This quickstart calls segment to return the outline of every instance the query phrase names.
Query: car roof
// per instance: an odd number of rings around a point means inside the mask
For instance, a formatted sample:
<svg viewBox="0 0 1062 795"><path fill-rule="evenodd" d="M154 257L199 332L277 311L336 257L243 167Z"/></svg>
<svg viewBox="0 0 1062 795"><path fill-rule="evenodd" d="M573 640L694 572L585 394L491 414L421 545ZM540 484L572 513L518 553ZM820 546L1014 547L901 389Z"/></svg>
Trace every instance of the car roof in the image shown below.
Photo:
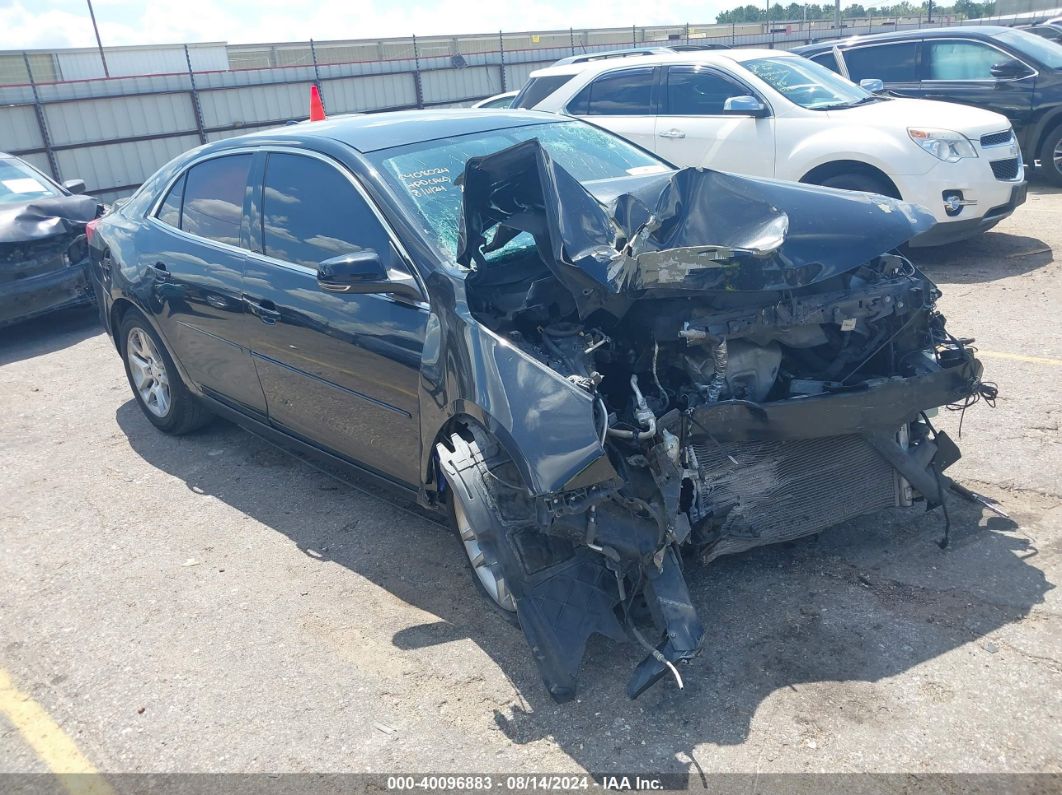
<svg viewBox="0 0 1062 795"><path fill-rule="evenodd" d="M992 38L998 34L1013 29L1005 26L976 26L967 25L942 28L920 29L854 36L845 38L833 39L795 48L791 51L800 54L828 50L834 47L845 48L859 43L897 41L924 38L948 38L957 36L987 39Z"/></svg>
<svg viewBox="0 0 1062 795"><path fill-rule="evenodd" d="M369 114L355 114L336 116L317 122L303 121L227 139L210 145L202 151L211 151L272 141L308 141L317 138L338 141L364 153L400 146L473 133L545 123L571 122L569 118L539 111L496 109L438 109L400 111Z"/></svg>
<svg viewBox="0 0 1062 795"><path fill-rule="evenodd" d="M787 51L761 48L702 50L671 52L634 53L629 57L614 57L583 62L571 62L565 59L552 65L532 72L531 76L536 77L569 74L579 74L585 72L602 72L625 67L651 66L663 64L684 64L695 63L716 64L739 63L756 58L769 57L784 57L793 55Z"/></svg>

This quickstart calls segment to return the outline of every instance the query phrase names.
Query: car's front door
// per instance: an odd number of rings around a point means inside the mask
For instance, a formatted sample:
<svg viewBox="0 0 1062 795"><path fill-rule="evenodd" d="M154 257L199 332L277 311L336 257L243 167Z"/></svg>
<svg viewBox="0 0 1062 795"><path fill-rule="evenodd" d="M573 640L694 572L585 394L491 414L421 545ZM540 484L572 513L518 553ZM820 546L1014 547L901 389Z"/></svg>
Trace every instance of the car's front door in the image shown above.
<svg viewBox="0 0 1062 795"><path fill-rule="evenodd" d="M650 150L656 149L655 126L656 100L656 69L652 67L635 67L615 70L601 74L576 94L566 107L566 113L582 118L607 129Z"/></svg>
<svg viewBox="0 0 1062 795"><path fill-rule="evenodd" d="M386 293L364 294L330 292L318 285L317 264L347 253L372 250L390 273L409 273L409 264L398 254L382 221L350 173L339 164L317 156L271 151L260 154L261 185L251 213L256 252L248 254L243 290L251 313L246 321L254 362L266 396L270 422L279 428L397 480L414 485L419 481L419 373L428 308L424 303Z"/></svg>
<svg viewBox="0 0 1062 795"><path fill-rule="evenodd" d="M762 100L752 89L711 67L682 65L667 67L660 114L656 120L656 152L681 167L706 167L756 176L773 177L775 173L775 130L773 117L756 117L749 115L734 115L723 111L726 100L734 97L749 96Z"/></svg>
<svg viewBox="0 0 1062 795"><path fill-rule="evenodd" d="M213 157L193 165L174 182L154 216L141 232L146 237L137 244L144 272L151 274L153 313L169 346L191 379L211 396L243 411L265 417L265 402L248 349L241 341L245 312L241 284L249 232L244 222L249 174L253 155L245 153Z"/></svg>
<svg viewBox="0 0 1062 795"><path fill-rule="evenodd" d="M921 98L961 103L1000 113L1010 119L1018 137L1031 116L1035 70L1001 49L982 41L963 39L928 39L923 42ZM992 68L1007 64L1013 73L1003 77L995 77Z"/></svg>

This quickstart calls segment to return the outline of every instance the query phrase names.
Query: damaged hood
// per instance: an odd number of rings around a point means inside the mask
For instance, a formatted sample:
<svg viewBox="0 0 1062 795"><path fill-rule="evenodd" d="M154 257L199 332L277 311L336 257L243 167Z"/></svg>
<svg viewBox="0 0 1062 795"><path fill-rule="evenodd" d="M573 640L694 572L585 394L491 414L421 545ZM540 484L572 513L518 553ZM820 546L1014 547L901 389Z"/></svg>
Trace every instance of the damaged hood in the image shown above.
<svg viewBox="0 0 1062 795"><path fill-rule="evenodd" d="M539 253L556 278L573 293L582 317L599 308L620 316L633 301L651 291L655 297L707 290L747 291L788 289L813 284L857 267L915 237L935 224L933 216L918 206L878 195L746 177L694 167L640 178L630 190L616 195L607 182L582 185L552 159L536 138L487 156L468 159L465 167L461 233L458 243L458 262L489 268L481 253L522 231L534 236ZM497 226L490 244L486 235Z"/></svg>
<svg viewBox="0 0 1062 795"><path fill-rule="evenodd" d="M68 233L81 231L86 223L97 216L99 209L98 201L90 196L75 195L45 198L9 207L0 207L0 243L17 243L34 241Z"/></svg>

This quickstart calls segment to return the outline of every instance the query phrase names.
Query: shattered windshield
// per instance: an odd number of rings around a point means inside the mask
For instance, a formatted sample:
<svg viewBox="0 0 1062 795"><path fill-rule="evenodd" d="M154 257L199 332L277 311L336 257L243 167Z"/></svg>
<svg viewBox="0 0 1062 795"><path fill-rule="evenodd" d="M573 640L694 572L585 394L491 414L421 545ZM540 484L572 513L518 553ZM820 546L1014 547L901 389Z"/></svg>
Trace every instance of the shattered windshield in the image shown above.
<svg viewBox="0 0 1062 795"><path fill-rule="evenodd" d="M817 110L841 109L880 100L880 98L817 63L802 58L788 57L769 57L744 61L743 66L795 104L808 109Z"/></svg>
<svg viewBox="0 0 1062 795"><path fill-rule="evenodd" d="M26 202L38 199L54 197L60 195L41 174L17 160L6 158L0 158L0 204L12 204Z"/></svg>
<svg viewBox="0 0 1062 795"><path fill-rule="evenodd" d="M456 255L463 189L454 182L464 171L466 161L472 157L489 155L521 142L536 138L555 161L581 183L669 171L670 167L646 152L609 133L580 121L540 124L475 133L388 149L371 154L370 158L398 195L407 210L426 224L426 230L447 257L453 259ZM522 233L488 256L493 260L534 245L531 235Z"/></svg>

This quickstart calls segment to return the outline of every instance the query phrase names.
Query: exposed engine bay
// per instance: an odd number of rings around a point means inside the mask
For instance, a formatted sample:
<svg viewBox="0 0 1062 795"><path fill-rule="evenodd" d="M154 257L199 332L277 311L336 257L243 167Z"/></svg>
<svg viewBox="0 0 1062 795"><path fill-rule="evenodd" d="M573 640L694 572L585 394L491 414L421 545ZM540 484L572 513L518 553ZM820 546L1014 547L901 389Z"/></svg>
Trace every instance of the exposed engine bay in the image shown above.
<svg viewBox="0 0 1062 795"><path fill-rule="evenodd" d="M755 180L692 169L647 178L594 194L574 182L531 141L466 165L462 263L471 268L466 280L469 313L481 324L565 381L557 393L576 392L587 401L602 453L559 492L533 494L497 450L477 456L441 450L442 467L452 484L463 469L483 473L480 525L494 523L486 540L548 687L556 699L570 699L587 638L593 633L639 642L648 652L627 686L632 698L666 675L682 685L679 666L699 653L704 630L683 578L683 557L702 560L812 534L851 518L890 506L941 505L952 482L941 473L960 456L951 439L933 428L928 411L968 400L981 389L981 367L967 341L952 336L935 305L940 293L931 281L894 249L931 224L921 210L891 199ZM647 607L653 630L637 617Z"/></svg>

